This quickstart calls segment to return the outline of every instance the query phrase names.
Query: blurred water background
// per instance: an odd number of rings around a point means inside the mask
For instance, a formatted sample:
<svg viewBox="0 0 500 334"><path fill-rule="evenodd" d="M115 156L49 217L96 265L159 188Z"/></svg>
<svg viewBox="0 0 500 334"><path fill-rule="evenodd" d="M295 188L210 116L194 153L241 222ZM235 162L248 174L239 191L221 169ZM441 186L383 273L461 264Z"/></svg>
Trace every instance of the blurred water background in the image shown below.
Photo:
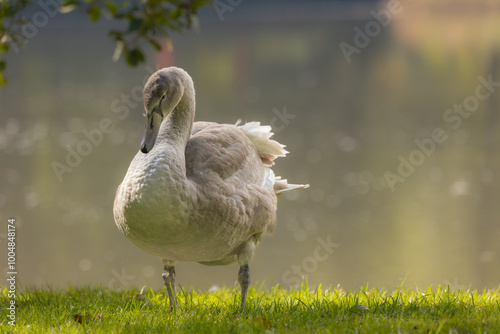
<svg viewBox="0 0 500 334"><path fill-rule="evenodd" d="M311 183L308 190L289 193L280 199L278 229L273 237L262 240L251 267L253 283L290 286L307 277L310 285L337 286L352 290L366 284L373 287L393 289L403 281L410 287L447 284L454 288L494 288L500 284L500 87L490 83L500 81L500 4L496 1L400 1L397 8L385 2L327 1L246 1L220 15L213 7L201 10L199 31L173 36L174 51L148 55L148 64L135 69L111 60L115 48L107 33L114 23L91 24L83 14L57 15L37 31L24 48L8 56L8 85L0 89L0 168L1 254L6 254L6 218L18 218L17 247L18 284L22 287L42 286L95 285L117 288L149 286L162 288L160 261L135 247L116 229L111 211L115 192L139 146L144 126L139 95L152 70L171 64L185 68L194 79L197 96L197 119L229 123L257 120L275 126L275 139L287 145L289 157L278 159L275 172L294 183ZM234 286L238 266L211 267L181 262L177 267L177 282L186 287ZM384 27L372 13L395 11ZM66 160L71 149L87 153L69 166ZM86 132L95 134L93 145L83 144ZM54 162L69 167L57 175ZM7 255L1 255L0 268L6 268ZM25 14L29 19L40 7Z"/></svg>

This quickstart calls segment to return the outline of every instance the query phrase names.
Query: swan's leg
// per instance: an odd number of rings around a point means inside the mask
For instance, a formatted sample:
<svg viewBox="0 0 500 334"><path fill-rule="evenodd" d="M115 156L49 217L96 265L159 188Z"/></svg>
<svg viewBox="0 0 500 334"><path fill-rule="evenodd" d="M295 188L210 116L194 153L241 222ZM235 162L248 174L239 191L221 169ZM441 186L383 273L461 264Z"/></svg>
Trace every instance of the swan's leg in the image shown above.
<svg viewBox="0 0 500 334"><path fill-rule="evenodd" d="M175 269L174 265L164 265L164 270L162 274L163 279L168 293L170 306L172 309L176 307L175 283Z"/></svg>
<svg viewBox="0 0 500 334"><path fill-rule="evenodd" d="M238 281L240 285L241 289L241 308L244 308L246 301L247 294L250 283L250 275L249 264L251 261L255 248L255 243L252 241L248 241L241 250L238 254L238 261L240 265L240 269L238 275Z"/></svg>
<svg viewBox="0 0 500 334"><path fill-rule="evenodd" d="M240 285L241 289L241 308L244 308L245 305L248 288L250 284L250 275L249 266L248 264L244 264L240 266L240 268L238 276L238 281Z"/></svg>

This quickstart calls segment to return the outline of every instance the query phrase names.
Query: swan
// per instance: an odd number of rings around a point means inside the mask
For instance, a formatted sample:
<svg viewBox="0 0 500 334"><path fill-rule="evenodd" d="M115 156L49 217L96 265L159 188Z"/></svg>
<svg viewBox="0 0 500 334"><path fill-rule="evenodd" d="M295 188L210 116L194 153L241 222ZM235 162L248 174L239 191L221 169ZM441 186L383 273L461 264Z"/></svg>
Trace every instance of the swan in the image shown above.
<svg viewBox="0 0 500 334"><path fill-rule="evenodd" d="M139 152L134 157L122 182L117 189L113 210L115 222L119 230L135 245L160 259L164 267L162 275L167 291L171 308L176 307L175 286L175 263L179 261L192 261L207 265L226 265L236 262L240 265L238 279L241 289L241 308L245 306L247 292L250 282L249 266L256 246L266 232L272 233L276 223L277 197L286 190L305 188L309 186L290 184L275 175L271 169L275 159L288 153L282 144L270 139L273 134L270 126L261 126L259 122L250 122L240 126L239 122L234 125L209 122L194 122L195 112L195 91L192 79L186 71L175 66L157 70L145 84L143 95L146 123L146 129Z"/></svg>

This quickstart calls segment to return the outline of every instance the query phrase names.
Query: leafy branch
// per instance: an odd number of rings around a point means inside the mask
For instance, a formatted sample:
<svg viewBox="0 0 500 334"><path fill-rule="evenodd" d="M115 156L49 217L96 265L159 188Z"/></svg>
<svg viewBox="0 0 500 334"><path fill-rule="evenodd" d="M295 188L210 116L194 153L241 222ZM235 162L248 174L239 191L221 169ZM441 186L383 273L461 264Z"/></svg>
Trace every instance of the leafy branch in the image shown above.
<svg viewBox="0 0 500 334"><path fill-rule="evenodd" d="M123 22L126 28L121 30L111 30L109 34L116 44L113 60L117 60L123 55L126 62L131 66L136 66L145 61L145 57L141 47L144 42L152 46L155 50L159 51L165 46L171 48L170 32L184 32L196 25L196 14L201 7L211 4L212 0L62 0L45 1L45 7L38 9L46 18L79 10L85 12L92 22L97 22L103 17L112 20ZM1 55L13 51L17 53L34 35L26 32L37 31L36 22L32 22L22 15L23 11L27 8L35 5L34 0L22 0L4 1L0 0L0 85L6 85L6 79L2 76L7 64ZM163 39L164 43L158 42Z"/></svg>

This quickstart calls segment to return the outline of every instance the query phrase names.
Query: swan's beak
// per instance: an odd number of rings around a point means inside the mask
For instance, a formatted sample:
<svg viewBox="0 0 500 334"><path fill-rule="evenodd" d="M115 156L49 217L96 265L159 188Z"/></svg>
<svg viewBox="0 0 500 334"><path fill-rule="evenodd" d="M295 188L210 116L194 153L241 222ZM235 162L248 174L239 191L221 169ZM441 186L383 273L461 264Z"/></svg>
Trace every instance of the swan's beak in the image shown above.
<svg viewBox="0 0 500 334"><path fill-rule="evenodd" d="M158 113L153 111L148 115L146 122L146 129L141 145L141 152L146 153L152 150L156 140L162 120L162 116Z"/></svg>

